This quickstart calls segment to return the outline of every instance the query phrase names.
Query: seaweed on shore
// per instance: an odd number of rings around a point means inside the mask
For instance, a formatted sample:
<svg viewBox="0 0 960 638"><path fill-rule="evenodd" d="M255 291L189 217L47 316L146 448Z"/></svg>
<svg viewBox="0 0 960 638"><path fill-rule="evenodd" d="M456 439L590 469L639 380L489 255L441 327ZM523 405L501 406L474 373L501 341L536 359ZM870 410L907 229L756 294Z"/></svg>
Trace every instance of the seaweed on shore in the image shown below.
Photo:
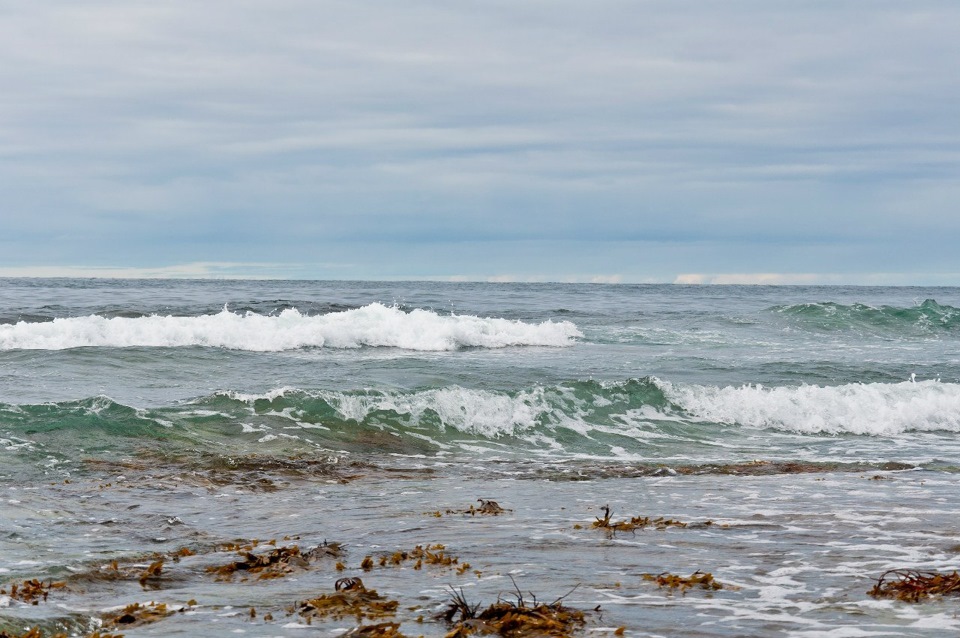
<svg viewBox="0 0 960 638"><path fill-rule="evenodd" d="M466 599L462 590L451 590L451 600L441 618L454 625L444 638L462 638L475 634L497 634L504 637L521 638L540 636L551 636L555 638L567 638L586 624L585 612L564 606L561 602L569 593L548 604L537 601L535 595L532 601L527 601L515 583L516 598L514 602L499 600L481 611L480 604L471 605Z"/></svg>
<svg viewBox="0 0 960 638"><path fill-rule="evenodd" d="M907 602L919 602L932 596L953 595L960 594L960 574L956 571L948 573L929 571L907 570L889 570L881 575L872 589L866 593L877 598L892 598Z"/></svg>

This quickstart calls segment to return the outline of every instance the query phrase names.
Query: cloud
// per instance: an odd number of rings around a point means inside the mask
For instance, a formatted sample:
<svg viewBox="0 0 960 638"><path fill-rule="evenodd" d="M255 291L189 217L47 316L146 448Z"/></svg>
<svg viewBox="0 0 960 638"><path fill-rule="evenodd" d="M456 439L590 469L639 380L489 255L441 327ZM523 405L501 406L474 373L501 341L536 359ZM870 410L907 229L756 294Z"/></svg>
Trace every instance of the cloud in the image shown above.
<svg viewBox="0 0 960 638"><path fill-rule="evenodd" d="M188 278L219 279L254 279L275 278L280 279L295 273L289 264L208 262L198 262L149 268L128 267L51 266L0 267L0 277L42 277L144 279L167 278L177 279Z"/></svg>
<svg viewBox="0 0 960 638"><path fill-rule="evenodd" d="M855 285L898 286L918 285L935 286L956 286L960 281L960 273L850 273L846 274L830 273L738 273L716 274L688 273L676 275L673 284L688 285Z"/></svg>
<svg viewBox="0 0 960 638"><path fill-rule="evenodd" d="M954 114L960 87L952 62L960 56L960 5L936 0L910 5L892 3L668 2L467 3L305 0L137 3L53 0L7 8L0 24L0 120L1 264L12 267L87 266L231 262L303 264L318 261L359 264L352 276L388 278L403 270L413 248L430 244L433 263L416 267L420 275L509 272L518 279L566 277L565 273L621 273L624 280L671 280L674 272L852 272L896 267L904 272L954 272L960 221L954 210L960 188L960 145ZM578 262L569 266L546 246L573 245ZM460 247L469 242L487 242L467 259Z"/></svg>
<svg viewBox="0 0 960 638"><path fill-rule="evenodd" d="M843 276L834 275L787 273L747 273L725 274L709 274L690 273L677 275L673 283L678 284L722 284L749 285L812 285L843 282Z"/></svg>

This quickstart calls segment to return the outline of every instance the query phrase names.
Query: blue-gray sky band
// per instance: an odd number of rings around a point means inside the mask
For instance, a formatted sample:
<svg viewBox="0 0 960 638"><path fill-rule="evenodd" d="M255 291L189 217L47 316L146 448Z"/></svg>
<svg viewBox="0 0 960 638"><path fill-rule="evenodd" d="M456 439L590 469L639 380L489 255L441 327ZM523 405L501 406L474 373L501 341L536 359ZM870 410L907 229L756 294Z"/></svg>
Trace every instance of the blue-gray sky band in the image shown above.
<svg viewBox="0 0 960 638"><path fill-rule="evenodd" d="M475 278L602 281L734 281L959 284L960 196L960 5L954 2L821 1L371 2L123 2L0 3L0 274L131 274L364 278Z"/></svg>

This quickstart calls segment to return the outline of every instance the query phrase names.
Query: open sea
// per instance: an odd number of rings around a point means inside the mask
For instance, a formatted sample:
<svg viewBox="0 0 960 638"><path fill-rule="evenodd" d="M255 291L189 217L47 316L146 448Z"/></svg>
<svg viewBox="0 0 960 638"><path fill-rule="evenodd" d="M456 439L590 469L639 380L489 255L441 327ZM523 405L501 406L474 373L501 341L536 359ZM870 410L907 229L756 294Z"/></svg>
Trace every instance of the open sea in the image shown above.
<svg viewBox="0 0 960 638"><path fill-rule="evenodd" d="M888 569L951 571L960 568L960 288L782 287L374 282L0 279L0 634L158 636L445 636L454 626L441 617L455 593L484 608L499 600L554 601L585 613L575 636L942 636L960 631L960 600L947 596L907 602L867 594ZM327 613L305 601L331 600L337 579L357 577L396 607L388 612ZM709 572L719 587L670 587L666 575L689 576Z"/></svg>

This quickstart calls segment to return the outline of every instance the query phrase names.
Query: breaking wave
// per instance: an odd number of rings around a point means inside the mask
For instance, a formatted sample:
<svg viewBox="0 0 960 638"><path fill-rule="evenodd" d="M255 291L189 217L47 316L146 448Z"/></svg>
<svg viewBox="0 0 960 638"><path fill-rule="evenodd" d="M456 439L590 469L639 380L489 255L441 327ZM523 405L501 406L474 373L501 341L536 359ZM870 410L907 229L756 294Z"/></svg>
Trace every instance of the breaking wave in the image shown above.
<svg viewBox="0 0 960 638"><path fill-rule="evenodd" d="M485 318L467 315L443 315L427 310L404 311L396 307L374 303L359 308L310 316L290 307L275 315L231 312L225 308L220 313L197 316L104 317L99 315L57 319L47 322L21 322L0 326L0 350L31 349L59 350L82 347L171 347L200 346L253 351L281 351L308 347L357 348L365 346L390 347L422 351L445 351L463 348L500 348L514 346L570 346L583 335L573 323L548 321L536 324L497 318Z"/></svg>
<svg viewBox="0 0 960 638"><path fill-rule="evenodd" d="M768 428L806 434L849 434L891 436L913 431L937 431L960 432L960 385L935 381L918 382L853 384L826 387L811 385L776 387L753 385L720 387L696 385L674 385L660 381L665 397L681 406L686 415L710 422L756 428Z"/></svg>
<svg viewBox="0 0 960 638"><path fill-rule="evenodd" d="M358 390L351 391L282 389L259 395L223 391L183 403L150 409L132 408L102 396L75 401L34 405L0 405L0 450L16 451L37 443L67 450L124 445L141 446L146 440L163 441L163 447L269 449L287 452L318 448L368 453L394 452L424 454L458 450L473 453L484 450L541 457L583 455L595 458L655 458L671 449L678 453L691 445L715 449L750 447L770 436L771 445L779 432L790 436L859 435L890 437L919 432L960 432L960 385L935 381L812 386L767 387L752 385L722 387L671 383L651 377L614 383L578 381L506 392L449 386L418 391Z"/></svg>

